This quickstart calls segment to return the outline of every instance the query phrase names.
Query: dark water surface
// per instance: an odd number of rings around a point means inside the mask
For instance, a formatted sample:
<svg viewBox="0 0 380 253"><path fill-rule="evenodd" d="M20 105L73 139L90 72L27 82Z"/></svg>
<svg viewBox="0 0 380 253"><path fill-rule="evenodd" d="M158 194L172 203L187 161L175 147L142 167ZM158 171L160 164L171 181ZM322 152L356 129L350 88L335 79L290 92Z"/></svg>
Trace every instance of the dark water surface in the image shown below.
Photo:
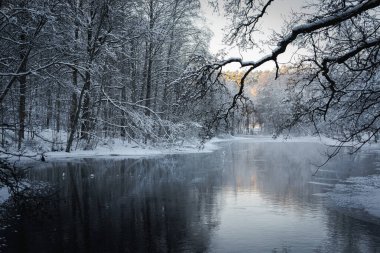
<svg viewBox="0 0 380 253"><path fill-rule="evenodd" d="M84 159L67 162L55 162L30 171L29 178L50 183L57 187L57 198L51 200L55 204L38 217L23 215L9 227L3 228L0 233L7 246L2 252L380 252L380 224L355 218L347 212L331 207L321 193L331 190L334 184L348 177L375 174L380 160L379 153L367 151L354 156L340 155L313 177L314 167L312 163L323 162L323 146L311 143L255 143L248 141L221 143L223 148L213 153L172 155L142 159Z"/></svg>

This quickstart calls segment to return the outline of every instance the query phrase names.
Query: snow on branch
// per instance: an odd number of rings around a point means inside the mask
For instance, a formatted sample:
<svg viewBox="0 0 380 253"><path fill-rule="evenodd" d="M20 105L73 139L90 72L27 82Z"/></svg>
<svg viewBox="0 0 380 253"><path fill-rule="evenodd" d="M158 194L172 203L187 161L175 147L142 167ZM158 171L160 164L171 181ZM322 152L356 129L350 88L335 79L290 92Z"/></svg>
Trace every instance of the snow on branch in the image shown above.
<svg viewBox="0 0 380 253"><path fill-rule="evenodd" d="M276 0L268 0L263 3L260 2L256 5L256 1L250 0L245 7L245 10L238 16L243 16L245 20L236 24L233 30L227 37L227 41L233 44L240 34L247 34L250 42L253 43L252 35L255 30L257 25L260 20L265 14L270 5ZM249 12L251 11L255 12L252 14ZM242 5L239 2L238 6Z"/></svg>
<svg viewBox="0 0 380 253"><path fill-rule="evenodd" d="M284 37L277 43L277 47L272 50L272 52L256 61L244 61L240 58L230 58L221 62L206 66L205 68L209 70L211 74L213 74L221 70L225 66L231 63L239 63L242 68L249 67L240 81L241 83L238 93L234 97L233 102L227 113L237 104L237 100L241 97L244 91L244 84L245 80L249 74L251 72L267 62L273 61L276 66L276 78L278 77L279 71L278 56L286 51L287 47L296 40L298 36L312 33L322 29L340 24L345 21L355 17L367 11L375 8L380 5L380 0L368 0L354 6L348 7L332 16L325 17L314 21L293 27L288 35ZM360 46L351 52L354 54L359 50L360 51L361 46ZM377 41L372 42L377 44ZM368 46L367 44L362 46ZM258 22L254 20L253 22Z"/></svg>
<svg viewBox="0 0 380 253"><path fill-rule="evenodd" d="M369 0L361 3L356 6L349 8L343 12L336 15L325 18L320 19L313 22L300 25L294 27L289 35L285 36L282 40L277 43L277 47L269 54L256 61L244 61L240 58L230 58L220 63L214 64L214 67L219 68L223 66L227 65L231 63L239 63L243 67L253 67L252 70L257 68L267 62L272 61L277 62L277 57L281 54L285 52L288 45L295 41L298 35L304 34L308 34L317 30L335 25L361 14L364 12L377 7L380 5L380 0Z"/></svg>

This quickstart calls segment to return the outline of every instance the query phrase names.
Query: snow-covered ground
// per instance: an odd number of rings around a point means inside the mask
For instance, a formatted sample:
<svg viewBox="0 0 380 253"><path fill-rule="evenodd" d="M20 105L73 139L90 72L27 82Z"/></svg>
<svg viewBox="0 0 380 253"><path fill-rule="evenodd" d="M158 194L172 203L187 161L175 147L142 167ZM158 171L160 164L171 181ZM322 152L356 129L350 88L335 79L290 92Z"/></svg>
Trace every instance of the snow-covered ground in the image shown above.
<svg viewBox="0 0 380 253"><path fill-rule="evenodd" d="M22 152L23 157L28 156L38 160L43 153L46 160L76 158L101 157L111 157L118 156L139 157L152 156L169 154L188 153L212 152L218 148L217 142L242 140L259 143L266 142L309 142L321 143L325 145L337 145L338 143L334 140L322 137L279 137L275 139L270 136L251 135L243 136L230 136L230 135L218 137L212 139L201 146L197 140L189 141L185 142L181 145L165 146L166 145L149 146L139 145L116 139L110 139L106 141L99 142L95 149L89 150L84 150L79 147L69 153L63 151L65 147L66 133L63 132L58 134L51 130L47 129L39 133L38 137L35 137ZM11 148L10 153L17 154L18 152L15 146L13 152ZM16 155L13 159L21 160ZM58 151L50 151L52 150L60 150Z"/></svg>
<svg viewBox="0 0 380 253"><path fill-rule="evenodd" d="M121 156L136 157L153 156L167 154L188 153L211 152L219 148L215 143L219 141L217 139L206 143L202 148L197 142L191 142L185 143L181 146L156 146L158 147L150 146L140 146L138 145L120 141L121 140L113 140L111 144L102 145L98 145L94 150L76 150L69 153L63 151L57 152L49 152L45 153L46 159L76 158L87 157L100 157Z"/></svg>
<svg viewBox="0 0 380 253"><path fill-rule="evenodd" d="M50 140L48 131L43 136L44 140L36 141L32 145L20 152L11 149L0 155L13 161L27 161L31 158L35 160L39 160L43 154L46 161L81 158L102 157L106 158L123 156L128 157L144 157L170 154L191 153L199 153L212 152L220 147L216 144L219 142L237 140L242 140L253 139L249 137L241 137L225 136L214 138L201 146L199 140L188 141L183 143L182 145L159 145L155 146L143 145L139 145L118 139L109 139L108 141L100 143L93 150L84 150L79 148L68 153L64 151L64 146L60 140L56 141L55 148L62 151L50 151L52 144L49 142L43 141L46 140ZM16 155L20 153L20 157ZM265 138L269 140L271 138Z"/></svg>
<svg viewBox="0 0 380 253"><path fill-rule="evenodd" d="M99 145L93 150L77 150L69 153L65 152L46 152L44 157L52 159L69 158L92 157L97 157L101 156L103 157L118 156L139 157L157 155L189 153L197 153L212 152L218 149L219 147L217 143L229 141L238 141L263 142L312 142L332 145L333 141L329 139L324 139L313 137L305 137L283 138L282 137L275 139L269 136L223 136L213 138L200 147L199 141L186 142L181 146L168 147L162 146L155 147L149 146L140 146L120 141L121 140L112 140L111 142L104 145Z"/></svg>

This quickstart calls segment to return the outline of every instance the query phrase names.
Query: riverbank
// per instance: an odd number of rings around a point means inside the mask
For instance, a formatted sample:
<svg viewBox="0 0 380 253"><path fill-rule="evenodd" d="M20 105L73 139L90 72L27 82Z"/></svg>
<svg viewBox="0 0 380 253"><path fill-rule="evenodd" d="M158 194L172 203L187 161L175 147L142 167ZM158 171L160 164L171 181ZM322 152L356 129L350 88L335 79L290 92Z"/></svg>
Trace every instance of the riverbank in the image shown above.
<svg viewBox="0 0 380 253"><path fill-rule="evenodd" d="M214 138L201 145L200 141L195 139L184 142L180 145L166 145L162 144L158 145L139 145L118 139L110 139L105 142L99 144L93 149L89 150L77 149L70 152L65 152L63 146L58 149L62 151L51 151L51 141L40 141L32 146L24 149L20 152L15 150L16 148L5 150L0 150L1 157L13 162L23 162L33 160L41 160L43 155L45 162L56 160L68 159L100 157L104 158L119 157L145 157L171 154L192 153L197 153L212 152L219 148L217 143L225 141L247 140L252 138L248 137L236 137L228 135Z"/></svg>
<svg viewBox="0 0 380 253"><path fill-rule="evenodd" d="M225 135L223 136L215 137L207 141L202 146L198 140L188 141L183 143L182 145L172 146L167 146L163 145L159 146L139 146L135 144L131 144L120 140L112 140L108 143L104 145L98 145L94 150L76 150L69 153L65 152L47 152L44 154L46 158L53 159L76 158L105 157L125 156L128 157L140 157L172 154L195 153L199 153L212 152L220 148L217 143L232 141L248 141L256 143L294 142L301 143L320 143L324 145L336 145L337 143L332 139L316 137L289 137L291 138L280 137L275 139L270 136L248 135L233 136L229 135Z"/></svg>
<svg viewBox="0 0 380 253"><path fill-rule="evenodd" d="M24 148L22 152L18 152L15 148L6 151L0 150L2 154L2 158L6 158L10 161L14 161L21 162L27 160L41 160L43 154L45 161L68 159L100 157L106 158L117 157L145 157L171 154L196 153L213 152L219 148L218 143L229 141L248 141L256 143L273 143L277 142L308 143L319 143L328 146L333 146L338 144L336 141L325 137L285 137L281 136L275 139L271 136L257 135L242 135L236 136L226 135L213 138L202 145L199 140L196 139L183 142L182 145L139 145L118 139L109 139L108 141L100 143L92 150L84 150L79 148L70 152L64 152L64 144L58 149L62 151L48 151L52 149L51 145L52 141L48 139L49 134L47 133L44 138L37 142L32 147Z"/></svg>

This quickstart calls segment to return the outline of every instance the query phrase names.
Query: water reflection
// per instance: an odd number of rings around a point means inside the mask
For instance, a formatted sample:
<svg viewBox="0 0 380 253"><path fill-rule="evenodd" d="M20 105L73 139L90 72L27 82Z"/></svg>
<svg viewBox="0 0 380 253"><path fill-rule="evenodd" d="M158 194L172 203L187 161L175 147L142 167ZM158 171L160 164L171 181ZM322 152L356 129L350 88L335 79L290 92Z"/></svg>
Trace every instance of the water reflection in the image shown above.
<svg viewBox="0 0 380 253"><path fill-rule="evenodd" d="M17 229L21 232L9 241L9 248L18 252L43 252L47 249L51 252L176 252L184 251L193 252L203 252L207 249L210 238L210 231L218 225L217 212L217 200L214 193L215 186L220 183L220 171L206 168L203 160L186 159L180 163L176 157L150 159L110 161L102 160L86 160L64 164L55 164L51 167L35 170L29 176L34 180L42 180L55 183L59 191L59 206L50 220L44 220L42 226L37 226L33 220L24 220Z"/></svg>
<svg viewBox="0 0 380 253"><path fill-rule="evenodd" d="M343 153L331 161L313 177L316 167L312 164L319 164L324 161L324 147L309 143L257 143L253 145L249 143L227 143L225 148L229 150L230 157L226 159L230 164L228 172L223 176L229 180L224 186L226 203L221 214L221 226L212 243L212 247L215 252L281 252L378 252L380 248L380 227L374 224L355 219L326 205L325 199L321 198L320 194L330 190L335 183L345 179L350 176L358 176L376 173L376 164L379 160L378 154L374 153L358 154L354 156Z"/></svg>
<svg viewBox="0 0 380 253"><path fill-rule="evenodd" d="M0 232L0 236L7 236L9 252L380 252L380 230L378 225L354 219L328 206L319 194L330 190L335 183L352 175L364 175L375 173L376 164L379 160L378 154L370 153L360 156L349 156L344 154L332 161L313 178L316 167L312 164L323 161L323 147L308 143L265 143L235 142L224 143L222 149L211 154L196 154L165 156L145 159L109 160L84 159L67 163L56 163L31 171L29 179L53 183L58 191L57 207L50 212L50 218L39 219L24 217L10 229Z"/></svg>

